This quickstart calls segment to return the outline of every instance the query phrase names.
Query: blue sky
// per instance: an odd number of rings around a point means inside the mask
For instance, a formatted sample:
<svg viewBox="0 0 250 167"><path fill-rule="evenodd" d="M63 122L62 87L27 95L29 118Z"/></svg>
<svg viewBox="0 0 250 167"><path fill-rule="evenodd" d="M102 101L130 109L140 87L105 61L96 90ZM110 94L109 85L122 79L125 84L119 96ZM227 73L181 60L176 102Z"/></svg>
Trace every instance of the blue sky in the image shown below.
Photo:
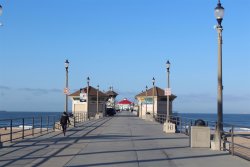
<svg viewBox="0 0 250 167"><path fill-rule="evenodd" d="M71 93L86 85L86 78L90 76L90 84L95 87L99 84L101 90L107 90L111 84L119 95L118 100L126 97L133 101L135 95L144 90L146 85L152 87L152 78L155 77L157 86L163 88L167 87L166 78L166 68L165 64L168 59L171 63L170 75L172 92L178 96L174 103L174 110L180 112L211 113L217 113L217 33L213 26L217 24L213 13L217 3L217 0L184 0L180 1L160 0L34 0L17 1L1 0L0 3L3 7L3 13L0 19L4 26L0 27L0 58L1 62L0 79L0 110L15 111L62 111L64 107L64 98L63 89L65 85L65 74L64 61L68 58L70 63L69 72L69 85ZM249 41L250 37L250 0L221 0L225 10L225 16L223 22L223 59L224 113L250 113L250 45Z"/></svg>

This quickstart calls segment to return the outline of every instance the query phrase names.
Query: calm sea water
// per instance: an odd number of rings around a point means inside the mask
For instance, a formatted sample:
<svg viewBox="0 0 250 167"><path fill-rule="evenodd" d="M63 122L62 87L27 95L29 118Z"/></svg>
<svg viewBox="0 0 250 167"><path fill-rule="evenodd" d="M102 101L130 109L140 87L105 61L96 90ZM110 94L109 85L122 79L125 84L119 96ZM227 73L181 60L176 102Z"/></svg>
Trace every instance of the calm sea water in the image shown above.
<svg viewBox="0 0 250 167"><path fill-rule="evenodd" d="M226 131L230 131L228 130L232 129L232 125L234 125L234 131L243 132L250 132L250 114L223 114L223 124L224 122L223 129ZM178 115L182 117L191 118L195 120L200 119L201 119L208 122L209 126L215 128L215 121L216 123L217 121L217 114L206 114L188 113L179 113ZM210 123L210 122L214 122L214 123Z"/></svg>
<svg viewBox="0 0 250 167"><path fill-rule="evenodd" d="M54 115L58 118L63 113L59 112L0 112L0 121L0 125L2 124L3 126L4 122L2 121L1 120L4 119L15 118L38 117L42 116L45 118L48 116L50 116ZM250 131L250 119L250 114L224 114L223 117L224 123L225 123L243 126L239 128L242 130L245 130ZM217 114L207 114L189 113L178 113L178 115L183 117L195 119L202 119L206 121L209 121L216 122L217 118ZM46 120L43 121L45 121L44 123L45 125ZM249 128L245 128L248 127L249 127Z"/></svg>
<svg viewBox="0 0 250 167"><path fill-rule="evenodd" d="M19 112L0 112L0 121L1 119L18 118L34 117L38 117L42 116L44 117L48 116L51 116L56 115L54 116L59 116L63 113L61 112L29 112L21 111Z"/></svg>
<svg viewBox="0 0 250 167"><path fill-rule="evenodd" d="M52 127L53 125L53 121L57 121L62 113L60 112L25 112L22 111L18 112L0 112L0 127L9 127L11 123L10 120L10 119L14 119L12 121L12 126L15 127L19 127L23 122L22 118L26 118L24 119L25 123L25 126L32 126L32 119L34 116L34 126L36 127L40 127L41 123L41 119L40 119L42 116L42 127ZM48 119L48 115L49 117L49 122Z"/></svg>
<svg viewBox="0 0 250 167"><path fill-rule="evenodd" d="M250 114L223 114L223 121L224 123L238 125L250 127ZM180 116L189 118L198 119L202 119L206 121L210 121L215 122L217 121L217 114L206 114L188 113L178 113Z"/></svg>

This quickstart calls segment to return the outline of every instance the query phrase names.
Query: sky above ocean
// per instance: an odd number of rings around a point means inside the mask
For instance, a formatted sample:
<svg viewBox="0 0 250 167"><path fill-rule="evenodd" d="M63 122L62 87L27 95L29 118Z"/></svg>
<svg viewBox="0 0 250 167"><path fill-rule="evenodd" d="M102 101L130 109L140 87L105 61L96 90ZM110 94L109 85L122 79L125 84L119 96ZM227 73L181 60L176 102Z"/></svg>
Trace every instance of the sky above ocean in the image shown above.
<svg viewBox="0 0 250 167"><path fill-rule="evenodd" d="M167 85L166 63L168 59L171 63L170 72L170 86L173 94L177 96L173 104L173 109L178 112L207 113L217 113L217 64L218 60L217 49L217 32L213 25L217 24L214 15L214 9L217 4L217 0L184 0L180 1L160 0L55 0L31 0L19 1L1 0L0 3L4 10L0 17L0 21L3 25L0 29L0 58L1 62L0 79L0 110L15 111L60 111L64 110L65 96L62 91L65 86L65 69L64 65L65 59L69 59L69 85L71 93L86 86L86 78L90 76L90 85L94 87L100 84L100 89L106 91L112 86L119 95L116 100L127 98L134 102L134 96L145 90L146 84L150 89L152 85L152 78L156 78L156 86L164 89ZM223 29L223 107L224 113L250 113L250 41L250 10L250 0L221 0L222 5L225 9L225 16L222 23Z"/></svg>

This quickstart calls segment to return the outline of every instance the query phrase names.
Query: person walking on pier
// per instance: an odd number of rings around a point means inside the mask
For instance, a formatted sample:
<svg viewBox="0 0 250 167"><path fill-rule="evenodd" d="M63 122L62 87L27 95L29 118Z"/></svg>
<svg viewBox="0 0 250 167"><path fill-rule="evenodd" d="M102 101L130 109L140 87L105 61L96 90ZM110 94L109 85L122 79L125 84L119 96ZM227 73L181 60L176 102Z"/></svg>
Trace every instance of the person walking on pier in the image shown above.
<svg viewBox="0 0 250 167"><path fill-rule="evenodd" d="M66 130L69 123L70 125L70 121L69 118L68 113L64 111L60 119L60 124L61 124L64 136L65 136L66 132Z"/></svg>

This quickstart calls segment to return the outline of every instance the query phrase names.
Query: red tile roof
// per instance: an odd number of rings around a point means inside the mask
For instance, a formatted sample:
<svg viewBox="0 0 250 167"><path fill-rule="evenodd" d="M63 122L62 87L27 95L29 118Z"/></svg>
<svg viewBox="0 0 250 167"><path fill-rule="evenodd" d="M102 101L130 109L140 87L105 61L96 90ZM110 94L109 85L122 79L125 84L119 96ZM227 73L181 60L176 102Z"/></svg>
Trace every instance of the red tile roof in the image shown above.
<svg viewBox="0 0 250 167"><path fill-rule="evenodd" d="M132 104L132 102L128 100L126 98L121 101L117 103L119 104Z"/></svg>
<svg viewBox="0 0 250 167"><path fill-rule="evenodd" d="M91 86L89 86L89 95L92 96L96 96L97 94L97 89ZM69 95L70 96L80 96L80 88L79 90ZM102 91L99 90L99 94L98 92L99 97L104 96L109 96L107 94L102 92ZM82 89L87 89L87 87L86 87Z"/></svg>
<svg viewBox="0 0 250 167"><path fill-rule="evenodd" d="M166 96L164 90L156 86L154 88L154 96ZM147 95L145 90L134 97L147 96L145 95L149 96L153 96L153 87L147 90ZM173 93L170 97L170 99L174 99L178 96L175 96Z"/></svg>
<svg viewBox="0 0 250 167"><path fill-rule="evenodd" d="M110 90L106 92L105 93L110 96L115 96L115 98L118 94L115 92L111 90Z"/></svg>

